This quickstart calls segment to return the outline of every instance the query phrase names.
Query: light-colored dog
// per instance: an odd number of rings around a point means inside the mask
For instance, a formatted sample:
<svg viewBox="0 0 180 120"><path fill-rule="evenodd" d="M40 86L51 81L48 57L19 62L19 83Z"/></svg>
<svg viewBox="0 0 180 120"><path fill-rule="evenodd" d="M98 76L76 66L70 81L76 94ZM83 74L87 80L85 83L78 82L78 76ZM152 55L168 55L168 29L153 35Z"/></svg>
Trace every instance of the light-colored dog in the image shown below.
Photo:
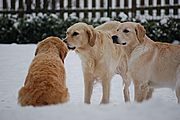
<svg viewBox="0 0 180 120"><path fill-rule="evenodd" d="M124 88L126 100L127 102L129 99L129 93L128 88L130 83L127 81L126 76L126 62L121 62L120 66L119 67L119 62L120 60L125 58L125 55L121 54L122 51L121 51L120 47L115 47L111 39L111 35L103 31L94 29L93 27L84 23L77 23L67 29L67 36L65 40L64 40L70 48L73 48L80 57L82 63L82 67L84 76L85 94L84 98L84 102L90 104L91 94L92 94L93 86L95 80L101 80L102 82L103 94L102 98L101 103L109 103L110 89L110 82L114 74L119 73L124 77L125 88Z"/></svg>
<svg viewBox="0 0 180 120"><path fill-rule="evenodd" d="M115 33L120 23L119 21L110 21L103 23L103 24L96 27L95 29L97 30L101 30L107 32L112 35Z"/></svg>
<svg viewBox="0 0 180 120"><path fill-rule="evenodd" d="M68 49L66 45L59 38L55 37L49 37L39 43L36 50L35 55L35 57L32 62L29 69L28 74L25 81L24 86L20 89L19 93L18 102L23 106L30 105L35 106L39 106L52 104L63 103L67 101L68 101L69 97L68 89L66 87L66 80L65 82L66 77L65 75L64 60L68 51Z"/></svg>
<svg viewBox="0 0 180 120"><path fill-rule="evenodd" d="M155 42L153 41L145 35L146 32L143 26L138 23L126 22L120 24L117 30L117 34L113 36L112 37L113 41L116 41L116 43L121 44L123 48L127 55L128 61L128 77L134 81L135 87L135 100L139 102L150 97L151 97L152 89L150 88L168 87L176 90L176 95L178 99L178 103L180 103L180 46L178 45L174 45L166 43Z"/></svg>

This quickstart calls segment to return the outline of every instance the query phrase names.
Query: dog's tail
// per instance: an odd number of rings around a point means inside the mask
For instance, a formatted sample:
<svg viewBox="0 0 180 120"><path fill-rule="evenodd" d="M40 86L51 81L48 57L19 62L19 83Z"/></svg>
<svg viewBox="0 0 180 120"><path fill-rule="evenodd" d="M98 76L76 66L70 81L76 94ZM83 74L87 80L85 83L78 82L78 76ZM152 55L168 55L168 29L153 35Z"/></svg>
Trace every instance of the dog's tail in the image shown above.
<svg viewBox="0 0 180 120"><path fill-rule="evenodd" d="M53 85L49 83L45 82L40 85L36 86L29 86L27 85L21 88L19 92L18 101L19 104L23 106L31 105L34 106L40 106L54 104L63 103L68 101L69 100L69 96L68 89L66 88L64 88L60 85Z"/></svg>

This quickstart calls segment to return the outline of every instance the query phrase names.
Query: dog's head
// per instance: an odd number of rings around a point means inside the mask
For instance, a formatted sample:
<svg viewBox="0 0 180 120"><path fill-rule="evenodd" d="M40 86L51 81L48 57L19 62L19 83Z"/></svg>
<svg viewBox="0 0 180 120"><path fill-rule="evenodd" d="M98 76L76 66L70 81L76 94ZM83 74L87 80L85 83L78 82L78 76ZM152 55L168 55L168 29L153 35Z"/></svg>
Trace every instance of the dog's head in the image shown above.
<svg viewBox="0 0 180 120"><path fill-rule="evenodd" d="M62 60L64 63L64 60L68 52L68 49L66 45L60 38L56 37L47 37L47 38L38 43L38 44L35 54L36 55L43 52L47 51L51 49L55 49L55 52L56 50L59 56Z"/></svg>
<svg viewBox="0 0 180 120"><path fill-rule="evenodd" d="M137 46L136 45L141 43L145 40L144 39L146 31L142 25L138 23L128 22L123 22L125 23L120 23L116 31L116 34L112 36L113 43L120 44L124 46L129 46L129 45L133 46Z"/></svg>
<svg viewBox="0 0 180 120"><path fill-rule="evenodd" d="M95 43L96 35L93 27L89 25L88 25L85 23L80 22L78 23L77 23L68 28L66 34L66 39L65 37L64 41L67 45L69 49L82 48L89 46L93 47Z"/></svg>

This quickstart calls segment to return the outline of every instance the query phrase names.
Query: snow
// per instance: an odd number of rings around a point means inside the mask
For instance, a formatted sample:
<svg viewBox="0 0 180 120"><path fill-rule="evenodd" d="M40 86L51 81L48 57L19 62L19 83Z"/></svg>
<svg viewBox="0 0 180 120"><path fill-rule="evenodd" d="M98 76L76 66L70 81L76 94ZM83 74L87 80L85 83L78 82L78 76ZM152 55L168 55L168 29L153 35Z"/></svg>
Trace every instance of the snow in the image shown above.
<svg viewBox="0 0 180 120"><path fill-rule="evenodd" d="M121 19L121 21L126 21L128 17L124 12L121 12L119 15L119 16Z"/></svg>
<svg viewBox="0 0 180 120"><path fill-rule="evenodd" d="M111 95L110 104L106 105L99 105L102 91L99 83L95 84L93 94L92 101L92 105L87 105L83 103L83 78L80 59L76 53L71 51L68 54L65 60L65 65L67 76L67 85L69 89L70 93L70 101L64 104L60 104L56 105L41 107L22 107L17 104L17 100L18 90L22 87L25 78L27 74L28 68L34 56L36 45L32 44L26 45L19 45L15 44L7 45L0 45L0 120L57 120L73 120L71 119L80 120L93 120L91 119L100 120L120 120L118 119L127 120L153 120L180 120L180 106L176 102L176 97L173 91L165 88L156 90L154 94L152 99L148 101L141 104L133 102L133 84L130 88L131 98L132 103L124 103L123 99L122 88L122 80L120 76L114 76L112 81L111 88Z"/></svg>

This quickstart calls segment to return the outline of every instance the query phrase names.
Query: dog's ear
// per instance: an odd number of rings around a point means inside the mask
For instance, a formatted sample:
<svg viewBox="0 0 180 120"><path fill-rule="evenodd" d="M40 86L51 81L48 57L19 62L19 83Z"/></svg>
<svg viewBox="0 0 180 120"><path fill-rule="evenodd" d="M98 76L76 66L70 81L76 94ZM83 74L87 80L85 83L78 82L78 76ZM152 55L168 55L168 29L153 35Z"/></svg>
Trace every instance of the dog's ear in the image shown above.
<svg viewBox="0 0 180 120"><path fill-rule="evenodd" d="M137 37L140 43L141 43L145 40L144 39L146 32L145 28L140 24L138 22L135 29Z"/></svg>
<svg viewBox="0 0 180 120"><path fill-rule="evenodd" d="M88 25L87 31L88 37L88 42L91 47L93 47L95 44L96 34L93 27L94 26Z"/></svg>
<svg viewBox="0 0 180 120"><path fill-rule="evenodd" d="M68 49L66 45L64 43L61 47L60 45L59 55L61 59L63 62L64 64L64 60L67 55L68 51Z"/></svg>

